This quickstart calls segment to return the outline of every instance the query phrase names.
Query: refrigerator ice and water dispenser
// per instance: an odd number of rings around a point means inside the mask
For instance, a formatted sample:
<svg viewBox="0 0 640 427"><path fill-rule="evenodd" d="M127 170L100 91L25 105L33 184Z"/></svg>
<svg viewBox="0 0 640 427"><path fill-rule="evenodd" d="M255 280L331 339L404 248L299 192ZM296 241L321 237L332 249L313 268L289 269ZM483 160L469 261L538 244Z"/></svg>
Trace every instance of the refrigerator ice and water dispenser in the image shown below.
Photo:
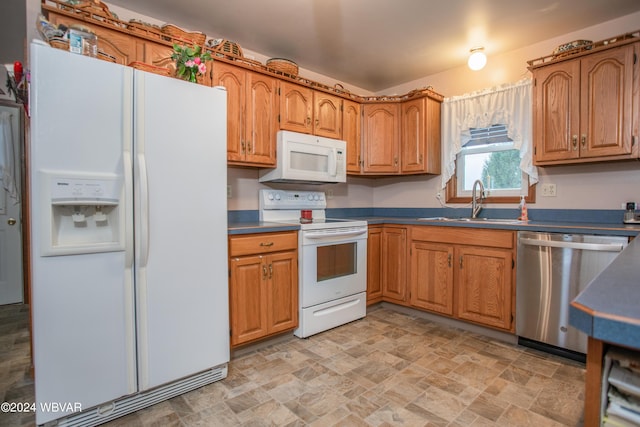
<svg viewBox="0 0 640 427"><path fill-rule="evenodd" d="M123 196L122 180L116 175L81 174L42 172L45 183L42 188L49 189L43 196L47 198L45 206L50 205L51 209L41 223L50 239L43 239L42 256L48 256L106 252L124 250L124 213L120 201Z"/></svg>

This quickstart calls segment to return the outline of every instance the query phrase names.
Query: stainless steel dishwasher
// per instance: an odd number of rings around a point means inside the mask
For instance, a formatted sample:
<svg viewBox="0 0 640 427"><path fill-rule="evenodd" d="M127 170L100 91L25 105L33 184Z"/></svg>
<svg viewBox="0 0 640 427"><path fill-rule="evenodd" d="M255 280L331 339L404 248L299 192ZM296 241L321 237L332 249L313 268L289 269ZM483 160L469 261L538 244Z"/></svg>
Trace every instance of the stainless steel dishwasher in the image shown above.
<svg viewBox="0 0 640 427"><path fill-rule="evenodd" d="M546 350L574 358L580 358L580 354L586 354L587 336L569 325L569 304L618 254L628 243L628 237L528 232L520 231L518 235L516 290L516 333L521 344Z"/></svg>

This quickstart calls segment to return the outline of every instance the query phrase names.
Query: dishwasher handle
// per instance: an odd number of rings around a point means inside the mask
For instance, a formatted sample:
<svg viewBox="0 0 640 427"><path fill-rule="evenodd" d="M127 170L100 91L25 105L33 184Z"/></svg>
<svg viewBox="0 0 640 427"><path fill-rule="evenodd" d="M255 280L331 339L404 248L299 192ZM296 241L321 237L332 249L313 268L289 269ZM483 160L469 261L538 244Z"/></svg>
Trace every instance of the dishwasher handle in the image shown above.
<svg viewBox="0 0 640 427"><path fill-rule="evenodd" d="M524 245L537 246L549 247L564 248L596 251L619 252L624 249L624 245L617 243L590 243L544 240L525 238L520 238L520 243Z"/></svg>

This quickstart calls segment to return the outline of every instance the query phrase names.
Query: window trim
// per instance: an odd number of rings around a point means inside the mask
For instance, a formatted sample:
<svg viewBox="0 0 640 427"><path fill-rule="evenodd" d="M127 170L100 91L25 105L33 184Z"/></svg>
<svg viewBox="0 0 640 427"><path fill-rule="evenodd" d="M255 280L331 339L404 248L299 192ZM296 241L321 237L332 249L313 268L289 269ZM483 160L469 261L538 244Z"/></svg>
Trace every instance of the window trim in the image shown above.
<svg viewBox="0 0 640 427"><path fill-rule="evenodd" d="M447 183L445 193L445 203L471 203L473 197L457 196L457 174L454 174ZM520 203L520 196L492 196L490 195L484 199L483 203L503 203L501 204L510 203ZM536 184L528 186L528 193L525 197L526 204L535 203L536 197ZM457 169L457 160L456 162L456 171ZM528 181L528 174L527 179Z"/></svg>

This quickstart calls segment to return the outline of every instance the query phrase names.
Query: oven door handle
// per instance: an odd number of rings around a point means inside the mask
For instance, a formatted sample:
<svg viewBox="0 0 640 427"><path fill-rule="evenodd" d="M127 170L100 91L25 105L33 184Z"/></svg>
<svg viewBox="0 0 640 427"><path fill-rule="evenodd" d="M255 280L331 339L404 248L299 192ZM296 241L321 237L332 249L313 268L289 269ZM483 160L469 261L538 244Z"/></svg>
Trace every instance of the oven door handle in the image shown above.
<svg viewBox="0 0 640 427"><path fill-rule="evenodd" d="M353 231L335 232L329 233L331 234L325 233L321 233L305 232L303 237L311 239L333 238L338 237L356 236L359 235L367 234L367 230L355 230Z"/></svg>

